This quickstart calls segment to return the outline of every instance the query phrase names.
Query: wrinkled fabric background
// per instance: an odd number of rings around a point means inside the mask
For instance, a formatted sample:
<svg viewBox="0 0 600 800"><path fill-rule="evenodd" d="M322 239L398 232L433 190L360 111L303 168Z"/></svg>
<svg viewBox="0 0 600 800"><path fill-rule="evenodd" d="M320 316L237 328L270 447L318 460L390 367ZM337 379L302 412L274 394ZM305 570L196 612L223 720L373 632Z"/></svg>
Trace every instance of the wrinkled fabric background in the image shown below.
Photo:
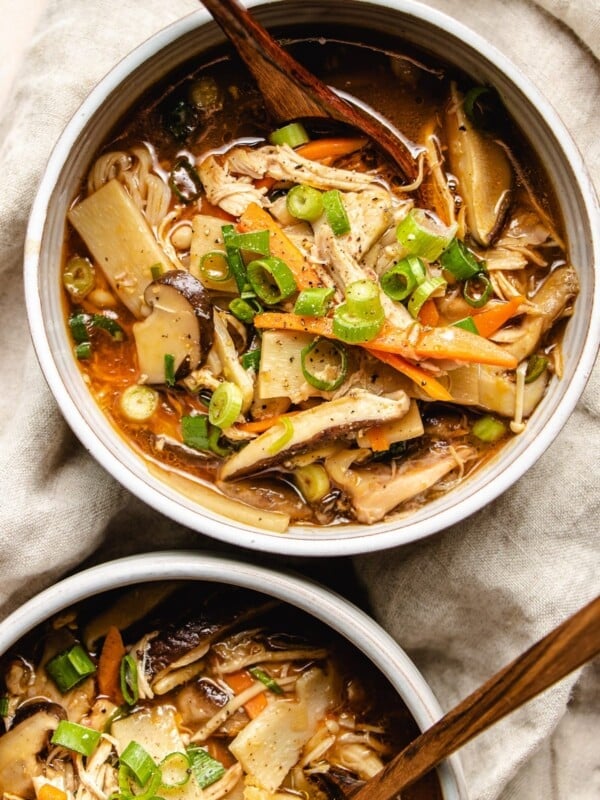
<svg viewBox="0 0 600 800"><path fill-rule="evenodd" d="M0 111L0 317L2 324L0 415L0 613L3 617L22 601L82 564L143 550L179 547L225 548L152 512L112 480L81 446L65 424L40 372L28 334L21 274L25 228L32 199L52 147L65 124L92 87L125 53L162 27L197 8L195 0L120 0L48 0L8 99ZM502 497L464 523L424 542L393 551L356 558L352 561L363 594L375 616L404 646L428 680L446 710L555 625L598 593L600 566L597 526L599 511L600 376L597 368L570 422L536 466ZM462 749L462 759L472 800L590 800L600 798L600 664L597 660ZM459 19L496 44L550 98L583 153L596 187L600 189L600 138L597 125L600 102L600 5L598 0L429 0L429 4ZM340 564L297 562L295 568L332 582Z"/></svg>

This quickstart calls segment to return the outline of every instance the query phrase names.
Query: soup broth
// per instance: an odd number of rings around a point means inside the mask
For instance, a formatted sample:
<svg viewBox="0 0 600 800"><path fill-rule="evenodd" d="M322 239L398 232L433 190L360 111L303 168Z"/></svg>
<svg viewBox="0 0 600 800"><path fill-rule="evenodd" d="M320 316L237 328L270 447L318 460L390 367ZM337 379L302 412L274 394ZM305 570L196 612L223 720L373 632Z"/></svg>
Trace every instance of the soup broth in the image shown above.
<svg viewBox="0 0 600 800"><path fill-rule="evenodd" d="M477 86L468 77L424 54L366 31L322 32L287 39L291 52L329 84L382 113L415 144L413 175L403 175L379 153L376 144L321 119L280 127L269 117L244 67L226 50L218 50L171 76L136 105L99 152L70 210L63 275L67 318L81 370L97 402L121 434L163 480L200 499L209 488L221 494L220 512L277 531L291 523L328 526L351 522L370 524L409 513L461 483L526 427L549 382L563 373L560 337L578 290L550 183L528 143L507 114L492 86Z"/></svg>

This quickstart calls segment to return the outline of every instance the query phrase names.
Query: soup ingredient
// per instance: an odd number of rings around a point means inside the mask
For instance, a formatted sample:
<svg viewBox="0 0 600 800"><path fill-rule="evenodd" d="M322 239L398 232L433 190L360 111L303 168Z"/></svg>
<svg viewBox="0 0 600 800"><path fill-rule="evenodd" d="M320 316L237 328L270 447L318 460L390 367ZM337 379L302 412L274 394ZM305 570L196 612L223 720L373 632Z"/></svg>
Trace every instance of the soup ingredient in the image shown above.
<svg viewBox="0 0 600 800"><path fill-rule="evenodd" d="M76 301L82 299L91 292L95 285L95 279L94 268L88 259L77 256L73 256L67 263L63 272L63 284L71 296Z"/></svg>

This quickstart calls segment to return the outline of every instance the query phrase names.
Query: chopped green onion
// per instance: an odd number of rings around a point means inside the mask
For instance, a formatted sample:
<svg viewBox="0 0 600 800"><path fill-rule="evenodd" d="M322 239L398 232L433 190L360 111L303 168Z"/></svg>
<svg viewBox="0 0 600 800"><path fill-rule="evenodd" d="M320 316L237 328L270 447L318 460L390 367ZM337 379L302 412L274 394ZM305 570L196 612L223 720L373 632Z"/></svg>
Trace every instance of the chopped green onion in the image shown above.
<svg viewBox="0 0 600 800"><path fill-rule="evenodd" d="M438 291L447 285L446 281L442 278L438 277L430 277L421 283L413 292L408 302L408 309L411 315L416 319L419 313L421 308L426 301L428 299Z"/></svg>
<svg viewBox="0 0 600 800"><path fill-rule="evenodd" d="M381 301L379 291L379 286L373 281L366 279L362 279L349 284L346 288L346 303L350 312L362 317L366 317L382 313Z"/></svg>
<svg viewBox="0 0 600 800"><path fill-rule="evenodd" d="M480 262L476 259L474 255L461 240L455 238L440 256L440 263L442 267L453 275L458 280L466 280L481 272L482 267Z"/></svg>
<svg viewBox="0 0 600 800"><path fill-rule="evenodd" d="M333 331L336 337L342 341L351 344L366 342L374 338L379 332L383 326L385 319L383 312L380 316L363 317L352 314L348 307L347 303L342 303L335 309L333 319Z"/></svg>
<svg viewBox="0 0 600 800"><path fill-rule="evenodd" d="M91 357L92 350L92 346L90 341L86 341L80 343L76 345L75 350L75 354L78 359L87 359Z"/></svg>
<svg viewBox="0 0 600 800"><path fill-rule="evenodd" d="M468 304L475 308L479 308L485 305L491 297L493 293L493 288L490 279L484 272L481 272L466 281L463 288L463 297Z"/></svg>
<svg viewBox="0 0 600 800"><path fill-rule="evenodd" d="M235 234L230 237L230 241L231 245L242 250L266 256L270 256L270 233L267 229L262 231L253 231L239 234Z"/></svg>
<svg viewBox="0 0 600 800"><path fill-rule="evenodd" d="M222 429L229 427L235 422L241 412L243 402L243 398L241 390L235 383L228 381L223 381L214 392L209 405L208 416L210 423Z"/></svg>
<svg viewBox="0 0 600 800"><path fill-rule="evenodd" d="M467 317L453 323L451 327L455 327L463 329L475 334L480 334L477 328L474 320L472 316Z"/></svg>
<svg viewBox="0 0 600 800"><path fill-rule="evenodd" d="M9 700L8 696L2 696L0 699L0 716L5 718L8 714L9 710Z"/></svg>
<svg viewBox="0 0 600 800"><path fill-rule="evenodd" d="M273 131L268 138L270 143L274 145L287 145L294 148L306 143L309 141L309 137L304 126L300 123L294 122Z"/></svg>
<svg viewBox="0 0 600 800"><path fill-rule="evenodd" d="M151 276L154 281L158 280L161 276L163 272L162 264L156 263L150 267Z"/></svg>
<svg viewBox="0 0 600 800"><path fill-rule="evenodd" d="M210 450L209 434L210 432L208 416L207 414L191 416L183 416L181 420L182 436L184 444L195 449L206 451Z"/></svg>
<svg viewBox="0 0 600 800"><path fill-rule="evenodd" d="M301 368L305 379L311 386L324 391L332 391L338 388L346 378L348 367L346 350L340 343L321 338L317 338L301 350Z"/></svg>
<svg viewBox="0 0 600 800"><path fill-rule="evenodd" d="M126 418L133 422L142 422L151 418L158 408L159 402L159 395L154 389L149 386L136 384L128 387L122 392L119 401L119 408Z"/></svg>
<svg viewBox="0 0 600 800"><path fill-rule="evenodd" d="M298 219L310 222L314 222L320 217L323 212L324 208L322 193L318 190L308 185L295 185L288 193L286 197L286 207L289 214Z"/></svg>
<svg viewBox="0 0 600 800"><path fill-rule="evenodd" d="M100 314L93 314L90 321L93 327L100 329L105 330L110 334L114 341L123 341L124 337L124 332L122 327L111 317Z"/></svg>
<svg viewBox="0 0 600 800"><path fill-rule="evenodd" d="M339 190L330 190L322 194L322 201L328 223L332 230L335 236L340 236L349 232L351 228L349 220L343 203L342 196Z"/></svg>
<svg viewBox="0 0 600 800"><path fill-rule="evenodd" d="M205 749L195 745L191 745L187 747L187 754L190 760L192 773L196 782L202 790L209 787L223 776L226 770L222 763L211 757Z"/></svg>
<svg viewBox="0 0 600 800"><path fill-rule="evenodd" d="M246 289L248 280L247 281L246 269L239 248L234 243L237 236L233 225L229 224L221 227L229 269L234 277L240 294Z"/></svg>
<svg viewBox="0 0 600 800"><path fill-rule="evenodd" d="M176 382L175 370L174 366L175 360L174 356L171 354L164 354L164 370L165 384L170 387L174 386Z"/></svg>
<svg viewBox="0 0 600 800"><path fill-rule="evenodd" d="M247 324L251 324L252 323L257 312L247 301L239 297L232 300L229 304L229 311L239 320Z"/></svg>
<svg viewBox="0 0 600 800"><path fill-rule="evenodd" d="M260 364L261 350L257 348L246 353L241 356L241 363L244 369L253 369L256 371L258 371Z"/></svg>
<svg viewBox="0 0 600 800"><path fill-rule="evenodd" d="M126 703L130 706L135 705L139 698L139 694L137 670L137 665L135 660L130 654L126 654L121 660L119 673L120 677L120 684L121 692Z"/></svg>
<svg viewBox="0 0 600 800"><path fill-rule="evenodd" d="M247 277L258 298L267 305L275 305L290 297L298 290L292 271L281 259L272 256L252 261L247 268Z"/></svg>
<svg viewBox="0 0 600 800"><path fill-rule="evenodd" d="M262 683L271 691L276 694L283 694L283 690L279 684L261 668L257 667L253 667L249 669L251 675Z"/></svg>
<svg viewBox="0 0 600 800"><path fill-rule="evenodd" d="M144 786L157 771L157 766L154 760L140 744L132 740L125 748L120 756L120 763L128 768L140 786Z"/></svg>
<svg viewBox="0 0 600 800"><path fill-rule="evenodd" d="M547 357L536 354L533 354L528 361L525 377L525 384L529 384L537 380L547 368L549 361Z"/></svg>
<svg viewBox="0 0 600 800"><path fill-rule="evenodd" d="M322 465L313 463L295 468L292 475L294 481L306 502L311 503L318 502L330 492L331 486L329 478L325 469Z"/></svg>
<svg viewBox="0 0 600 800"><path fill-rule="evenodd" d="M426 279L426 270L424 262L418 256L408 256L395 264L382 274L380 280L381 288L387 296L396 301L402 301L409 297L416 287Z"/></svg>
<svg viewBox="0 0 600 800"><path fill-rule="evenodd" d="M90 675L96 673L96 666L91 660L87 653L80 644L76 644L67 650L58 654L48 661L46 665L46 671L55 683L60 691L64 693L72 688Z"/></svg>
<svg viewBox="0 0 600 800"><path fill-rule="evenodd" d="M72 315L69 319L69 325L73 338L78 345L89 341L88 324L92 327L105 330L110 334L114 341L123 341L125 335L122 327L111 317L101 314L90 315L80 312Z"/></svg>
<svg viewBox="0 0 600 800"><path fill-rule="evenodd" d="M302 290L297 297L294 308L294 313L300 315L320 317L324 316L328 310L330 302L334 295L335 291L332 287L315 287Z"/></svg>
<svg viewBox="0 0 600 800"><path fill-rule="evenodd" d="M504 423L490 415L486 415L475 422L472 427L472 434L483 442L492 443L499 441L506 434L506 427Z"/></svg>
<svg viewBox="0 0 600 800"><path fill-rule="evenodd" d="M231 451L223 447L218 443L221 435L221 428L209 425L209 431L208 442L210 451L221 457L225 457L229 455Z"/></svg>
<svg viewBox="0 0 600 800"><path fill-rule="evenodd" d="M86 756L90 756L97 746L101 736L101 732L85 726L64 720L61 720L53 734L51 740L52 744L56 744Z"/></svg>
<svg viewBox="0 0 600 800"><path fill-rule="evenodd" d="M93 266L87 258L80 257L76 256L69 259L63 271L63 283L70 296L76 301L85 297L95 287L95 275Z"/></svg>
<svg viewBox="0 0 600 800"><path fill-rule="evenodd" d="M186 785L190 779L191 769L191 762L189 756L185 753L176 751L169 754L163 758L159 765L161 776L161 787L167 790L172 789Z"/></svg>
<svg viewBox="0 0 600 800"><path fill-rule="evenodd" d="M292 438L294 433L293 424L289 417L284 416L279 418L278 423L284 428L282 435L275 440L268 448L268 452L273 455L279 452Z"/></svg>
<svg viewBox="0 0 600 800"><path fill-rule="evenodd" d="M199 270L201 278L215 282L223 282L227 280L231 277L231 273L230 266L224 251L217 250L208 252L201 257L199 264Z"/></svg>
<svg viewBox="0 0 600 800"><path fill-rule="evenodd" d="M89 341L89 335L86 324L89 319L88 315L81 313L74 313L69 318L68 322L72 337L77 344L81 343L85 343Z"/></svg>
<svg viewBox="0 0 600 800"><path fill-rule="evenodd" d="M437 217L427 210L419 208L413 208L409 213L398 225L396 229L396 236L398 241L406 250L408 254L419 256L430 262L435 261L448 246L453 239L456 229L456 225L449 227L445 226Z"/></svg>
<svg viewBox="0 0 600 800"><path fill-rule="evenodd" d="M470 89L464 96L463 103L464 112L473 125L480 128L481 118L481 112L476 113L477 103L478 100L482 95L490 93L490 87L478 86Z"/></svg>
<svg viewBox="0 0 600 800"><path fill-rule="evenodd" d="M189 204L198 198L202 189L202 183L197 172L190 162L186 157L181 157L175 163L171 171L168 182L170 187L178 199L185 204Z"/></svg>

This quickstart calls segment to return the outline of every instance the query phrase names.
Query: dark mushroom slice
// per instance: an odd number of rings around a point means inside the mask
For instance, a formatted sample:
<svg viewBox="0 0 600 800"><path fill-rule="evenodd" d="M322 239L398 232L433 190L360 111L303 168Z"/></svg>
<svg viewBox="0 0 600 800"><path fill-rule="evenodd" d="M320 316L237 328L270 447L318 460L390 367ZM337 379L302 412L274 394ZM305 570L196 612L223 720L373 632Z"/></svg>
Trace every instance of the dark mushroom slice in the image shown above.
<svg viewBox="0 0 600 800"><path fill-rule="evenodd" d="M133 328L140 371L146 382L153 384L162 384L169 382L165 364L172 359L172 374L177 379L181 379L200 366L212 346L214 330L212 305L208 294L200 281L185 270L172 270L165 273L148 285L144 294L144 301L153 310L145 320L134 323Z"/></svg>
<svg viewBox="0 0 600 800"><path fill-rule="evenodd" d="M409 399L403 392L400 399L386 398L361 389L353 389L347 395L323 403L308 410L297 413L289 424L291 429L286 441L281 425L275 425L225 461L219 475L220 480L228 480L248 475L276 465L293 455L315 447L317 443L328 440L348 438L358 430L404 416L409 408Z"/></svg>
<svg viewBox="0 0 600 800"><path fill-rule="evenodd" d="M66 712L55 703L41 700L36 700L17 710L13 725L0 739L0 793L10 793L26 800L35 797L32 778L42 774L44 766L43 756L48 749L52 734L56 729L61 719L66 718Z"/></svg>

